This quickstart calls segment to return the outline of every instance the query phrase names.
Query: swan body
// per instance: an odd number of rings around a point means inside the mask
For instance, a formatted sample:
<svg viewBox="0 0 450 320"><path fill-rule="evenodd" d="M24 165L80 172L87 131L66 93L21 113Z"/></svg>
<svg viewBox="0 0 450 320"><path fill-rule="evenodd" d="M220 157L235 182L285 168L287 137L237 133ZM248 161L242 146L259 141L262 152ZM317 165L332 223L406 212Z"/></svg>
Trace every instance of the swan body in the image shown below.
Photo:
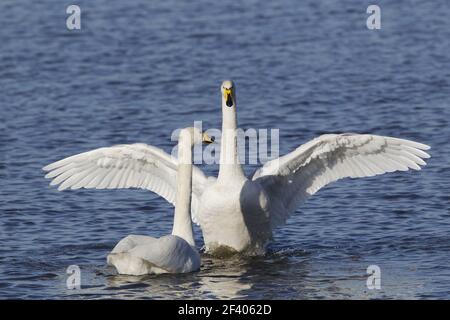
<svg viewBox="0 0 450 320"><path fill-rule="evenodd" d="M235 251L248 253L250 255L254 255L263 253L267 242L272 236L272 231L270 225L269 199L265 192L260 185L244 177L245 178L238 178L234 181L216 181L205 190L200 201L200 207L197 220L201 227L207 251L211 253L227 251L231 253Z"/></svg>
<svg viewBox="0 0 450 320"><path fill-rule="evenodd" d="M348 177L355 178L372 176L388 172L405 171L409 169L420 170L420 166L427 164L421 159L430 158L424 150L430 149L427 145L407 140L373 135L349 134L331 134L323 135L303 145L286 155L268 162L249 177L245 177L237 154L237 137L236 100L234 84L230 81L224 81L221 88L222 94L222 142L219 174L217 180L210 182L203 192L198 210L193 213L193 219L200 224L205 242L206 251L212 253L221 253L223 249L251 254L260 254L265 252L265 248L272 236L272 230L284 224L289 216L306 200L327 184Z"/></svg>
<svg viewBox="0 0 450 320"><path fill-rule="evenodd" d="M190 213L191 209L192 163L192 146L196 143L203 141L212 141L206 134L202 136L197 128L187 128L182 130L181 129L178 147L178 156L177 189L176 198L177 204L175 208L174 221L172 234L158 238L154 238L146 236L131 235L121 240L107 257L108 264L114 266L120 274L139 275L152 273L156 274L165 273L185 273L195 271L200 268L201 261L200 256L195 246Z"/></svg>
<svg viewBox="0 0 450 320"><path fill-rule="evenodd" d="M202 171L193 165L192 170L191 211L192 220L200 225L205 243L205 250L210 253L233 252L243 252L249 254L263 254L274 229L284 224L291 214L312 195L328 184L344 178L368 177L396 171L419 170L426 164L424 160L431 156L423 150L428 150L429 146L413 141L377 135L348 133L344 134L324 134L300 146L288 154L267 162L250 176L245 176L238 158L237 147L237 135L236 96L234 84L230 81L224 81L221 86L222 98L222 132L219 175L215 177L206 177ZM177 207L179 201L176 197L177 174L176 165L165 152L157 148L142 144L132 144L98 149L64 159L43 168L49 172L45 177L53 179L51 185L59 185L59 190L85 188L142 188L155 192Z"/></svg>
<svg viewBox="0 0 450 320"><path fill-rule="evenodd" d="M184 239L175 235L168 235L156 238L140 235L129 235L123 239L118 243L107 257L107 264L115 267L119 274L136 275L170 273L185 273L199 270L201 261L198 251Z"/></svg>
<svg viewBox="0 0 450 320"><path fill-rule="evenodd" d="M135 275L169 273L184 273L199 270L201 261L199 253L195 247L191 217L192 174L193 170L192 161L192 146L197 142L213 142L206 134L202 134L197 128L186 128L181 130L178 147L178 159L174 160L160 150L141 144L98 149L84 154L78 155L45 167L44 170L53 170L48 175L62 174L66 173L64 183L74 188L84 186L122 186L159 187L151 177L154 169L164 167L167 172L174 175L172 183L176 184L176 191L175 198L177 203L175 210L172 234L158 238L140 235L129 235L118 243L107 257L108 264L114 266L119 274ZM140 171L148 172L138 175L133 170L137 162L141 164ZM78 172L69 178L68 172L76 167ZM167 191L160 191L169 198L174 195ZM119 171L110 170L111 166ZM64 171L66 167L70 167L69 171ZM113 177L112 173L117 173Z"/></svg>

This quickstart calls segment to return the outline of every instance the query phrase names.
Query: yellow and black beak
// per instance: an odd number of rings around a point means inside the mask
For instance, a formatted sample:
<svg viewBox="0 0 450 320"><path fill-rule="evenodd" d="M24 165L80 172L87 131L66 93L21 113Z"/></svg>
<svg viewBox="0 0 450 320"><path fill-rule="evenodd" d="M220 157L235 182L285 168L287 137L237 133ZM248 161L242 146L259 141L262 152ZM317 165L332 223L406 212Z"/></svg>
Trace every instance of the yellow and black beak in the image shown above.
<svg viewBox="0 0 450 320"><path fill-rule="evenodd" d="M211 137L205 133L203 133L202 138L202 142L208 144L210 144L214 142L215 141L214 137Z"/></svg>
<svg viewBox="0 0 450 320"><path fill-rule="evenodd" d="M233 98L232 90L231 88L229 89L224 89L224 94L225 102L228 107L232 107L234 105Z"/></svg>

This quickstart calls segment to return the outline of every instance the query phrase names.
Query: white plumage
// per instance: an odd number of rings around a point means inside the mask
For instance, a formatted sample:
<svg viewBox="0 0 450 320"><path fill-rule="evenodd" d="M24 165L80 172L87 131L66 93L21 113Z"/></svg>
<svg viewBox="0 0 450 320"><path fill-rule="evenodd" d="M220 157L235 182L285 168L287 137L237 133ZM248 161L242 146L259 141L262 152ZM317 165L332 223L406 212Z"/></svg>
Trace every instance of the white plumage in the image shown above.
<svg viewBox="0 0 450 320"><path fill-rule="evenodd" d="M201 261L200 256L196 248L192 229L191 214L191 202L195 193L192 189L193 172L196 180L205 179L201 172L193 169L192 160L192 147L195 143L212 142L210 138L195 128L186 128L180 131L178 159L173 159L161 150L157 148L143 144L123 145L98 149L70 157L46 166L44 170L50 171L45 177L54 178L51 184L61 184L58 190L85 188L128 188L132 187L146 189L156 192L172 203L178 202L175 209L173 229L172 234L158 238L141 235L129 235L118 243L107 257L108 264L114 266L119 274L138 275L153 273L184 273L199 270Z"/></svg>
<svg viewBox="0 0 450 320"><path fill-rule="evenodd" d="M154 192L166 199L171 204L175 205L175 201L177 182L177 159L172 157L160 148L142 143L119 145L96 149L69 157L45 166L42 170L49 171L45 177L52 180L50 185L59 185L58 190L88 188L107 189L139 188ZM207 179L203 172L193 165L192 177L193 181L192 200L192 207L195 208Z"/></svg>
<svg viewBox="0 0 450 320"><path fill-rule="evenodd" d="M236 139L237 122L235 89L232 81L225 81L222 85L222 112L223 118L219 178L207 177L198 168L194 167L192 177L192 219L201 226L205 243L206 250L212 253L227 250L257 254L264 253L267 242L272 238L272 229L285 223L287 219L306 199L331 182L348 177L355 178L372 176L395 171L418 170L427 163L423 160L431 157L425 152L430 146L408 140L367 134L327 134L314 139L283 156L267 163L247 179L244 174L238 158ZM147 189L157 193L176 206L175 191L177 177L176 162L160 149L142 144L133 144L99 149L64 159L44 168L49 172L46 177L53 179L52 185L60 184L59 190L69 188L126 188L133 187Z"/></svg>
<svg viewBox="0 0 450 320"><path fill-rule="evenodd" d="M171 273L186 273L198 270L200 267L200 256L197 250L182 238L174 235L168 235L156 238L140 235L129 235L123 239L118 243L107 257L108 264L115 267L119 274L136 275L152 274Z"/></svg>
<svg viewBox="0 0 450 320"><path fill-rule="evenodd" d="M284 156L269 162L254 173L252 180L262 185L269 196L272 205L271 216L272 228L284 223L287 217L297 209L299 205L327 184L347 177L354 178L374 176L388 172L405 171L409 169L420 170L425 163L421 158L429 158L428 154L422 150L430 149L426 145L407 140L373 135L349 134L327 134L316 138Z"/></svg>

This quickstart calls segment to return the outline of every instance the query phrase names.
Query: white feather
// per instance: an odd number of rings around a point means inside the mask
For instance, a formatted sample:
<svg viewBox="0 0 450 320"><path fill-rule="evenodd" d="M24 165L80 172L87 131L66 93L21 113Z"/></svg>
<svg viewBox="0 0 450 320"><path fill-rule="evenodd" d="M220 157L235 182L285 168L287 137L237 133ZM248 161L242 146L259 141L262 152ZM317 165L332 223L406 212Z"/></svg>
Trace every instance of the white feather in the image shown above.
<svg viewBox="0 0 450 320"><path fill-rule="evenodd" d="M430 157L424 150L428 150L429 146L409 140L372 135L346 134L327 134L319 137L301 146L292 152L278 159L268 162L253 175L253 180L263 186L272 202L280 204L273 207L284 208L271 212L273 227L279 225L278 221L285 221L285 218L294 212L300 204L327 184L346 177L366 177L394 171L405 171L409 169L420 170L420 166L427 164L422 160ZM286 179L307 182L302 184L298 183L285 184ZM326 170L318 170L316 164L326 168ZM290 201L294 197L300 201ZM300 193L303 197L296 197Z"/></svg>

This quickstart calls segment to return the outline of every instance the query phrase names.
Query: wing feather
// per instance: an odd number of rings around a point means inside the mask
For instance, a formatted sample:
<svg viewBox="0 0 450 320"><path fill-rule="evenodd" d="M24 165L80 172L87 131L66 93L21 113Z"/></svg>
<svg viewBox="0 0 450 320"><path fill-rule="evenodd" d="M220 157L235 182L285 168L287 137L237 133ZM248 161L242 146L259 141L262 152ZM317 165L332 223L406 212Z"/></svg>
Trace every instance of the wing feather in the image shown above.
<svg viewBox="0 0 450 320"><path fill-rule="evenodd" d="M374 176L388 172L413 170L419 170L427 163L422 159L427 159L431 156L423 150L430 149L427 145L413 141L396 138L372 135L348 134L326 134L310 141L288 154L279 158L268 162L254 173L252 179L260 184L269 196L271 205L271 219L273 227L283 224L290 214L294 213L298 206L323 187L330 183L346 177L354 178Z"/></svg>
<svg viewBox="0 0 450 320"><path fill-rule="evenodd" d="M88 188L104 189L137 188L146 189L156 193L175 205L177 170L178 161L159 148L145 144L139 143L138 144L122 145L100 148L68 157L45 166L43 170L48 172L45 177L52 180L50 186L59 185L58 190ZM196 214L195 209L208 179L201 170L194 166L193 171L192 190L193 216Z"/></svg>

